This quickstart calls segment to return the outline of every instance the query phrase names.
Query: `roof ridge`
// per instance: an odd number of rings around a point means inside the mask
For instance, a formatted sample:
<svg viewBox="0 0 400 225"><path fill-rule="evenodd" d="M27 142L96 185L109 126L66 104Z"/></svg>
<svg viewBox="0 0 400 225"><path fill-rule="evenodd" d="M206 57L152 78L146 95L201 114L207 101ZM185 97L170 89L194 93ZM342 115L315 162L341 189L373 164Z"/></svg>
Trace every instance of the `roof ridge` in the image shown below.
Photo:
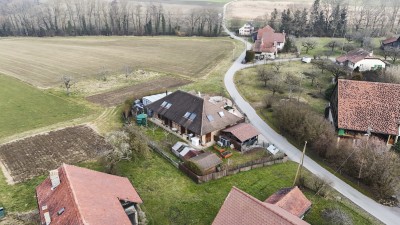
<svg viewBox="0 0 400 225"><path fill-rule="evenodd" d="M78 210L77 211L80 218L83 223L86 224L86 222L84 218L81 214L81 210L79 206L79 204L77 204L77 198L74 190L70 181L70 177L66 168L66 166L72 166L65 163L62 164L62 169L64 170L66 178L66 182L69 188L68 189L74 199L73 203Z"/></svg>
<svg viewBox="0 0 400 225"><path fill-rule="evenodd" d="M400 86L400 84L394 83L377 82L371 81L356 80L352 80L344 79L340 78L339 80L338 78L338 82L345 82L352 83L350 82L359 83L375 84L378 85L383 85L387 86L385 85L396 86Z"/></svg>
<svg viewBox="0 0 400 225"><path fill-rule="evenodd" d="M233 189L244 195L253 201L262 206L265 208L269 209L268 206L265 205L264 202L261 201L253 196L249 194L234 186L231 188Z"/></svg>

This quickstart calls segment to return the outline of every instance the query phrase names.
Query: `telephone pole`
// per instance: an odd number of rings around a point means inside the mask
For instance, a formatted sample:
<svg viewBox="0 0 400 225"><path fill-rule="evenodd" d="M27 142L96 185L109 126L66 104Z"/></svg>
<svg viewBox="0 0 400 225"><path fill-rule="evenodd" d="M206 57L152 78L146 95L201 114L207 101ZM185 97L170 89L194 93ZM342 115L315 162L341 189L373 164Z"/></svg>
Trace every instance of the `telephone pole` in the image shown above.
<svg viewBox="0 0 400 225"><path fill-rule="evenodd" d="M299 175L301 175L301 169L303 165L304 157L306 149L307 141L305 141L304 147L303 149L302 156L301 160L297 169L296 175L293 183L293 185L294 187L296 183Z"/></svg>

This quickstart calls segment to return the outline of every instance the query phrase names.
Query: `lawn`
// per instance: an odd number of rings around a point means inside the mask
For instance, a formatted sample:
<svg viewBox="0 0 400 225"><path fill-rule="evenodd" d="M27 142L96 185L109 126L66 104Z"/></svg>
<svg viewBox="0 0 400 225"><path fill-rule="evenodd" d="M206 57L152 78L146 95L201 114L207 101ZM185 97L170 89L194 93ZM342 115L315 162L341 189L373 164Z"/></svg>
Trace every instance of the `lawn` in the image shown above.
<svg viewBox="0 0 400 225"><path fill-rule="evenodd" d="M153 37L119 37L115 36L111 37L95 36L97 37L65 37L43 38L2 38L0 42L0 72L17 78L39 87L52 87L61 85L61 76L66 75L73 76L76 81L99 76L100 72L105 70L111 72L123 71L125 66L129 66L135 69L151 70L157 72L174 74L192 78L202 77L210 72L222 59L232 55L233 41L225 37L217 38L161 36Z"/></svg>
<svg viewBox="0 0 400 225"><path fill-rule="evenodd" d="M93 112L90 108L82 104L77 103L72 97L70 98L59 96L48 91L40 90L17 80L0 74L0 107L1 111L0 124L0 139L7 136L18 133L42 127L64 121L86 116Z"/></svg>

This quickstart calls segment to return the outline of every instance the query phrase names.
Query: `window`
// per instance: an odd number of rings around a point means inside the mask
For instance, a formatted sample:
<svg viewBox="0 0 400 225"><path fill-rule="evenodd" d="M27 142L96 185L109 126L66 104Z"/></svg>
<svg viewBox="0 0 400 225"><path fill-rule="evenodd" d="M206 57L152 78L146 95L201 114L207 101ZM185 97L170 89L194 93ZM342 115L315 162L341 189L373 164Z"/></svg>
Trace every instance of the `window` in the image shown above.
<svg viewBox="0 0 400 225"><path fill-rule="evenodd" d="M210 122L214 121L214 119L212 115L207 115L207 117Z"/></svg>
<svg viewBox="0 0 400 225"><path fill-rule="evenodd" d="M161 107L165 107L168 103L165 101L161 104Z"/></svg>
<svg viewBox="0 0 400 225"><path fill-rule="evenodd" d="M217 113L221 116L219 117L224 117L224 113L225 112L221 111Z"/></svg>
<svg viewBox="0 0 400 225"><path fill-rule="evenodd" d="M196 117L197 116L196 113L191 113L190 118L189 116L189 120L194 120Z"/></svg>
<svg viewBox="0 0 400 225"><path fill-rule="evenodd" d="M170 103L166 103L168 104L164 107L167 109L168 109L173 105Z"/></svg>
<svg viewBox="0 0 400 225"><path fill-rule="evenodd" d="M191 113L190 112L186 112L184 116L184 118L188 119Z"/></svg>

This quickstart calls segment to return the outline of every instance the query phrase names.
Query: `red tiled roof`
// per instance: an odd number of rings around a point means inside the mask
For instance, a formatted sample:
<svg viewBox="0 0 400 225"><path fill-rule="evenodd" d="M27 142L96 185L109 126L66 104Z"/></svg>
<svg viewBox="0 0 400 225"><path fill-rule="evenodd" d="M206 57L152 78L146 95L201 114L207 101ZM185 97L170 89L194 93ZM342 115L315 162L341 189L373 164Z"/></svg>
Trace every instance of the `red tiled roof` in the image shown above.
<svg viewBox="0 0 400 225"><path fill-rule="evenodd" d="M366 132L369 126L373 129L372 133L378 133L396 135L398 134L398 123L400 119L400 84L382 83L359 81L339 79L337 86L338 104L337 108L338 114L338 128Z"/></svg>
<svg viewBox="0 0 400 225"><path fill-rule="evenodd" d="M64 164L58 168L60 183L61 184L51 191L51 182L49 177L36 188L36 192L41 220L44 221L44 214L42 207L46 205L50 214L51 224L72 224L76 225L83 224L107 225L111 224L132 225L122 206L119 199L142 204L142 200L127 178L120 177L70 165ZM62 208L66 210L60 215L56 214Z"/></svg>
<svg viewBox="0 0 400 225"><path fill-rule="evenodd" d="M280 43L286 42L285 41L285 34L283 33L275 33L274 29L273 29L269 26L267 26L263 28L258 30L257 39L253 47L253 51L258 52L264 52L273 53L277 51L277 46L274 45L275 42Z"/></svg>
<svg viewBox="0 0 400 225"><path fill-rule="evenodd" d="M297 186L293 188L284 188L275 193L265 200L266 203L268 203L276 205L282 208L296 216L301 217L304 215L307 210L311 208L311 203L304 195L298 187Z"/></svg>
<svg viewBox="0 0 400 225"><path fill-rule="evenodd" d="M263 34L267 32L268 33L273 33L276 31L273 28L268 25L266 26L265 27L258 30L257 33L257 39L261 39L263 36Z"/></svg>
<svg viewBox="0 0 400 225"><path fill-rule="evenodd" d="M301 225L309 224L281 208L277 206L267 203L262 202L259 200L235 187L233 187L224 202L212 224L215 225L275 225L295 225L293 224Z"/></svg>
<svg viewBox="0 0 400 225"><path fill-rule="evenodd" d="M363 49L357 49L352 51L351 51L344 55L340 56L336 58L336 61L340 63L345 63L343 62L349 61L353 63L356 63L366 58L370 57L370 52L367 51Z"/></svg>
<svg viewBox="0 0 400 225"><path fill-rule="evenodd" d="M400 37L392 37L387 39L386 39L381 42L384 44L389 44L395 42L399 39L400 39Z"/></svg>
<svg viewBox="0 0 400 225"><path fill-rule="evenodd" d="M243 142L258 135L260 133L255 127L248 123L241 123L236 125L235 125L224 130L222 131L225 132L229 132L231 133L242 142Z"/></svg>

